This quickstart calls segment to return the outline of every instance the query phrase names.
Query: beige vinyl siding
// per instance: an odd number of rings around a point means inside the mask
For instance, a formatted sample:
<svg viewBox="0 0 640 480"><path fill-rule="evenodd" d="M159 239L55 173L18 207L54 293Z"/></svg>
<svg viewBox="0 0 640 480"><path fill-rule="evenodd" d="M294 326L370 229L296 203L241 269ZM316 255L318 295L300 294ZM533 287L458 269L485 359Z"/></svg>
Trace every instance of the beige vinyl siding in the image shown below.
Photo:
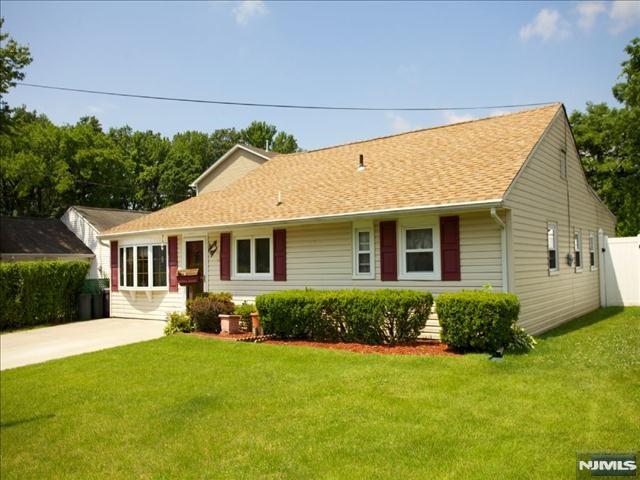
<svg viewBox="0 0 640 480"><path fill-rule="evenodd" d="M186 291L185 287L179 287L178 292L169 292L168 289L160 291L156 290L147 292L142 289L134 292L120 289L116 292L110 292L111 317L166 320L167 314L176 311L184 311L186 304ZM119 239L118 247L131 245L167 243L167 235L148 235L127 237ZM179 268L182 268L182 239L178 236L178 258ZM169 281L167 271L167 282Z"/></svg>
<svg viewBox="0 0 640 480"><path fill-rule="evenodd" d="M207 192L221 190L238 179L242 177L266 161L266 160L243 149L239 149L226 159L206 176L197 183L198 194Z"/></svg>
<svg viewBox="0 0 640 480"><path fill-rule="evenodd" d="M548 330L562 323L599 307L599 272L589 269L589 233L596 235L600 227L608 235L614 235L614 219L589 189L563 112L559 112L506 197L504 206L511 209L510 220L511 255L513 276L512 283L514 292L521 298L520 326L535 334ZM559 273L550 275L548 268L547 222L556 222L558 226L558 254ZM574 254L573 237L575 228L582 231L582 271L577 273L575 267L567 265L566 254ZM560 176L561 148L567 150L567 179Z"/></svg>
<svg viewBox="0 0 640 480"><path fill-rule="evenodd" d="M393 282L381 282L380 277L379 221L374 221L375 261L375 279L353 279L352 247L352 222L322 223L310 225L287 226L287 282L277 282L270 280L241 280L219 281L219 252L209 259L208 291L228 291L232 293L236 302L253 300L256 295L276 290L309 288L328 289L360 288L367 289L390 288L410 288L430 291L436 294L446 291L477 288L490 283L498 291L502 285L500 235L499 228L487 212L460 215L461 282L451 282L420 280L404 280ZM207 237L210 243L216 240L220 245L219 232L211 232Z"/></svg>

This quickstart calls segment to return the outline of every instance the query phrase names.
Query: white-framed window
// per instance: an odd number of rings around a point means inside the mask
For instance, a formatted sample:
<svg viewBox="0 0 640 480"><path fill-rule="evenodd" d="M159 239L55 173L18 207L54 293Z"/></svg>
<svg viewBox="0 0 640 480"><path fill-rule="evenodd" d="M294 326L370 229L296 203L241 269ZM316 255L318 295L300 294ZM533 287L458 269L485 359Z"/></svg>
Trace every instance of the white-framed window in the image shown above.
<svg viewBox="0 0 640 480"><path fill-rule="evenodd" d="M596 264L596 238L594 233L589 233L589 258L590 268L592 271L597 269Z"/></svg>
<svg viewBox="0 0 640 480"><path fill-rule="evenodd" d="M548 257L548 269L550 273L559 271L558 244L558 227L557 223L553 222L548 222L547 231Z"/></svg>
<svg viewBox="0 0 640 480"><path fill-rule="evenodd" d="M430 222L406 221L400 223L399 261L400 267L399 278L410 280L440 280L441 276L440 268L439 227L438 221Z"/></svg>
<svg viewBox="0 0 640 480"><path fill-rule="evenodd" d="M581 230L577 229L574 232L574 256L575 260L574 261L576 273L582 271L583 264L582 251L582 237Z"/></svg>
<svg viewBox="0 0 640 480"><path fill-rule="evenodd" d="M375 260L374 231L372 222L366 222L362 223L354 223L353 230L353 279L371 279L375 278Z"/></svg>
<svg viewBox="0 0 640 480"><path fill-rule="evenodd" d="M156 289L163 290L167 288L167 273L168 267L167 246L163 244L154 244L152 245L138 245L124 246L119 248L120 287L124 289Z"/></svg>
<svg viewBox="0 0 640 480"><path fill-rule="evenodd" d="M273 253L273 244L271 235L239 235L234 237L232 242L233 270L234 278L239 279L273 279L273 273L272 263Z"/></svg>

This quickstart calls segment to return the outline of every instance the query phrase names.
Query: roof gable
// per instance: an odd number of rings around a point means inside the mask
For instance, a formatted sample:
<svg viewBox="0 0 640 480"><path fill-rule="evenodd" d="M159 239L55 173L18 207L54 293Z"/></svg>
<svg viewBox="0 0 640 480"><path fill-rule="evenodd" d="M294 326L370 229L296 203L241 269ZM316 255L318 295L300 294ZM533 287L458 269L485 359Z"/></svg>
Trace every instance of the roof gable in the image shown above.
<svg viewBox="0 0 640 480"><path fill-rule="evenodd" d="M311 151L277 156L221 191L206 193L154 213L146 217L112 229L108 234L125 232L205 226L209 227L273 221L419 208L437 205L455 205L499 201L561 106L555 105L495 117L416 131ZM365 170L357 170L359 155L364 155Z"/></svg>
<svg viewBox="0 0 640 480"><path fill-rule="evenodd" d="M88 222L99 232L101 232L139 218L151 212L129 210L91 207L77 206L72 206L73 209Z"/></svg>

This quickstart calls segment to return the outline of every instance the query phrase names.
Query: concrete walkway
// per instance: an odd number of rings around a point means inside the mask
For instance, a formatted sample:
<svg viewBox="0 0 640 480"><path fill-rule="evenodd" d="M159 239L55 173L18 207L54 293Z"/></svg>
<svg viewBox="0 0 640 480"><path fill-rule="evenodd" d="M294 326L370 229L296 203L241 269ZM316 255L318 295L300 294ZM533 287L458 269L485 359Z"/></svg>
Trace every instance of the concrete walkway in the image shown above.
<svg viewBox="0 0 640 480"><path fill-rule="evenodd" d="M152 339L162 337L165 321L110 318L104 319L78 322L50 327L39 328L0 335L0 370L7 369L104 349Z"/></svg>

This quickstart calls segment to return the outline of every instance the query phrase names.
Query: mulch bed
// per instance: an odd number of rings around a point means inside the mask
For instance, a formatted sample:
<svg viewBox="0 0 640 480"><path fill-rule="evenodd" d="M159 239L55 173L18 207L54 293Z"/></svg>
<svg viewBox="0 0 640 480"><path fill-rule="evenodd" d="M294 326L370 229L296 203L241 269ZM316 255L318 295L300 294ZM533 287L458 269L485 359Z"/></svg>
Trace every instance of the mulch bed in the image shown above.
<svg viewBox="0 0 640 480"><path fill-rule="evenodd" d="M319 342L296 340L267 340L263 343L278 345L286 345L303 346L336 350L344 350L357 353L376 354L409 355L455 356L461 355L450 349L447 345L439 343L415 342L416 343L397 345L370 345L355 343L341 343Z"/></svg>

